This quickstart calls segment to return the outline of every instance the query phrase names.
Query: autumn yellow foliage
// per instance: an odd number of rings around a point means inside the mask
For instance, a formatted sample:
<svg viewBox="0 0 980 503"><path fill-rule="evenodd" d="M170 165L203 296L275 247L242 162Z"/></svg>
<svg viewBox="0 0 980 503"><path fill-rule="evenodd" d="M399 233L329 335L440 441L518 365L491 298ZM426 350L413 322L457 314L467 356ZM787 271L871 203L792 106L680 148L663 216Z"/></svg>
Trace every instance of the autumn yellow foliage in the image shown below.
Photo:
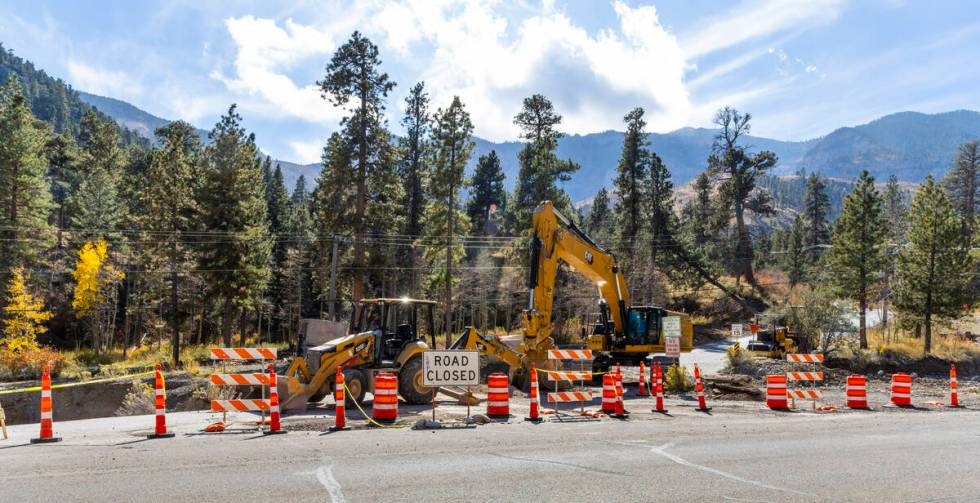
<svg viewBox="0 0 980 503"><path fill-rule="evenodd" d="M124 273L114 268L109 262L108 245L105 239L100 238L96 241L85 243L79 252L79 257L76 263L76 267L72 274L76 282L72 304L72 308L80 318L87 317L106 302L106 292L115 282L120 281L124 278Z"/></svg>
<svg viewBox="0 0 980 503"><path fill-rule="evenodd" d="M12 276L8 284L7 295L9 301L4 308L3 331L3 337L0 342L5 350L15 353L21 353L27 351L34 351L38 350L37 336L48 331L44 324L53 314L45 310L43 302L34 298L27 286L28 279L22 267L13 270Z"/></svg>

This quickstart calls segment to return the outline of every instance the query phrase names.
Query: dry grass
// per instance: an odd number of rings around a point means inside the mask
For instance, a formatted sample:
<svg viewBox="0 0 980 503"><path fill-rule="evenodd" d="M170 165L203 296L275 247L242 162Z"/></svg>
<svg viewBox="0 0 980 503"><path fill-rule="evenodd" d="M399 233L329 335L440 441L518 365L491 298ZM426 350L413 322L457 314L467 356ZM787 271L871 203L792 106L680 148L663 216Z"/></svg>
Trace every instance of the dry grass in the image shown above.
<svg viewBox="0 0 980 503"><path fill-rule="evenodd" d="M868 328L868 339L869 347L880 353L888 353L917 359L925 357L923 338L915 338L911 333L899 331L886 336L880 328ZM932 348L931 355L947 361L964 361L980 357L980 345L965 338L954 335L940 335L934 333L932 339Z"/></svg>

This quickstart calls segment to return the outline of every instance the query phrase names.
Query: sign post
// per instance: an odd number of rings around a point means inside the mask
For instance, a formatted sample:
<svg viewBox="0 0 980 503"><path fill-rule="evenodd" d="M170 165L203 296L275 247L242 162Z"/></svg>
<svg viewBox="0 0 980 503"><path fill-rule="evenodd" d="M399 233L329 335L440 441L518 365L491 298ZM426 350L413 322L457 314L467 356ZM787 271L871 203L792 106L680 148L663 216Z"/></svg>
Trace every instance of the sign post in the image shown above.
<svg viewBox="0 0 980 503"><path fill-rule="evenodd" d="M442 351L431 350L423 352L423 386L432 387L432 417L435 422L435 408L436 388L440 386L457 386L466 387L468 391L470 386L479 385L480 367L479 351L446 350Z"/></svg>
<svg viewBox="0 0 980 503"><path fill-rule="evenodd" d="M678 316L668 316L663 318L663 329L665 340L665 351L668 358L675 359L679 366L681 329L681 318Z"/></svg>

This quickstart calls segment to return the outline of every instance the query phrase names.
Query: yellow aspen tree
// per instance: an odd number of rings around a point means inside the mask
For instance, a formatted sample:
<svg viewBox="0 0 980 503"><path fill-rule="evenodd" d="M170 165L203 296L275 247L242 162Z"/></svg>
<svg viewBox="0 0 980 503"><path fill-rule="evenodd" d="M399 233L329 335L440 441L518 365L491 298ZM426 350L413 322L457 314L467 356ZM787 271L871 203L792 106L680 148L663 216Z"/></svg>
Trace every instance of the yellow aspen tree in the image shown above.
<svg viewBox="0 0 980 503"><path fill-rule="evenodd" d="M6 350L15 353L38 350L37 337L48 330L43 324L52 317L52 313L45 310L43 301L36 300L27 287L28 277L22 266L13 270L7 288L8 304L4 307L3 332L3 337L0 343Z"/></svg>
<svg viewBox="0 0 980 503"><path fill-rule="evenodd" d="M102 237L95 241L86 242L80 250L78 259L72 275L76 282L72 303L72 307L78 318L87 320L93 339L93 347L97 350L101 349L100 343L106 342L104 335L111 332L115 299L115 284L124 279L125 274L109 263L108 243Z"/></svg>

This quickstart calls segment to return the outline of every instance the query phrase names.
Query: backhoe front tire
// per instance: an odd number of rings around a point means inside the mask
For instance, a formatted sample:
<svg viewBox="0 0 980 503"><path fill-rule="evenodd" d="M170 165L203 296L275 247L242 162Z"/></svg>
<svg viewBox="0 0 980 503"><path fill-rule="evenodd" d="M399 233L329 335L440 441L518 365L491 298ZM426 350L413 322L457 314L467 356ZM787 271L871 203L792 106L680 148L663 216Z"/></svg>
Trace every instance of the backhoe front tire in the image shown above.
<svg viewBox="0 0 980 503"><path fill-rule="evenodd" d="M432 399L432 388L423 386L423 365L421 356L415 356L407 361L399 372L398 381L399 393L408 404L415 405L420 405L430 403Z"/></svg>
<svg viewBox="0 0 980 503"><path fill-rule="evenodd" d="M368 386L368 382L363 370L356 368L346 368L343 370L344 382L347 388L345 395L345 403L346 407L354 407L354 400L359 404L363 404L364 399Z"/></svg>

